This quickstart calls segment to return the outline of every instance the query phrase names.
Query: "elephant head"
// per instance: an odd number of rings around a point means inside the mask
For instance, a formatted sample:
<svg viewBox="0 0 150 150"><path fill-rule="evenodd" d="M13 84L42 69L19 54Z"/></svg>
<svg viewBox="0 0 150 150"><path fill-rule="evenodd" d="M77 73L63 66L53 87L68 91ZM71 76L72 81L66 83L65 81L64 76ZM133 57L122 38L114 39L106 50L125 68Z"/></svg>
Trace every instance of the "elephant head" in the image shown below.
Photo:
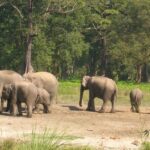
<svg viewBox="0 0 150 150"><path fill-rule="evenodd" d="M12 88L13 88L12 84L8 84L4 85L2 93L2 97L5 99L9 99L10 95L11 97L12 92Z"/></svg>
<svg viewBox="0 0 150 150"><path fill-rule="evenodd" d="M89 80L92 78L89 76L84 76L81 81L80 92L80 98L79 105L82 106L82 101L84 89L85 90L89 89Z"/></svg>

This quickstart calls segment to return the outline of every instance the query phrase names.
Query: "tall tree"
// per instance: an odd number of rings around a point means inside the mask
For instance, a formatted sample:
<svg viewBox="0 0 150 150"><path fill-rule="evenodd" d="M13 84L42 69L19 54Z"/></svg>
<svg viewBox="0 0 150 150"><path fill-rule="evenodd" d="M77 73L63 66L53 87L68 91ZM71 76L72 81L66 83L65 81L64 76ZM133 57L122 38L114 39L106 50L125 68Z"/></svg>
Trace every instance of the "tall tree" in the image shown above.
<svg viewBox="0 0 150 150"><path fill-rule="evenodd" d="M113 7L112 9L111 1L105 0L96 0L90 1L86 1L86 10L88 11L87 22L87 27L86 25L87 32L91 33L91 46L93 45L92 43L95 43L96 47L93 49L95 54L97 53L99 57L98 59L99 69L98 67L99 73L97 74L106 75L107 65L107 59L108 61L107 52L107 46L108 48L107 38L109 34L110 30L111 22L111 16L116 15L117 13L117 9L116 11ZM90 35L88 34L87 34L88 36ZM90 38L88 37L87 37L88 39ZM98 53L96 52L97 50L98 52ZM96 59L95 61L97 61ZM95 62L94 64L96 64ZM93 74L95 74L94 72Z"/></svg>
<svg viewBox="0 0 150 150"><path fill-rule="evenodd" d="M33 8L32 9L33 1L32 0L28 0L28 22L29 32L27 38L27 45L26 52L25 67L25 73L32 72L33 72L33 68L31 62L31 55L32 45L33 31L33 23L31 22L33 22L32 18L32 14Z"/></svg>
<svg viewBox="0 0 150 150"><path fill-rule="evenodd" d="M150 34L149 30L150 26L149 21L150 21L149 17L150 13L149 8L150 10L150 2L149 0L139 1L141 0L136 0L134 1L127 1L120 11L120 15L116 18L115 27L115 31L118 31L115 35L113 41L115 42L111 45L110 49L111 49L110 53L117 61L120 60L121 64L125 66L128 76L128 78L134 79L138 82L141 82L142 78L142 70L144 65L149 63L150 61L150 49L149 51L150 45Z"/></svg>

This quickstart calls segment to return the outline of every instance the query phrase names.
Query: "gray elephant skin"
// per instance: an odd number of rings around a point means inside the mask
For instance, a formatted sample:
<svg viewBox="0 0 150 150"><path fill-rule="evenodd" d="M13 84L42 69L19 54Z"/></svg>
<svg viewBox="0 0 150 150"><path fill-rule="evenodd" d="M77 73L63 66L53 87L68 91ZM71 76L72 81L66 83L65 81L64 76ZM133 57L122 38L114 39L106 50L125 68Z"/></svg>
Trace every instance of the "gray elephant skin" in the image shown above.
<svg viewBox="0 0 150 150"><path fill-rule="evenodd" d="M12 111L11 113L14 117L17 113L17 106L18 108L19 115L22 115L22 111L21 104L23 102L26 104L27 108L27 117L32 117L32 110L35 105L35 103L38 98L38 92L37 88L33 83L25 81L21 81L23 82L16 82L10 86L12 86L12 97L11 101L12 107Z"/></svg>
<svg viewBox="0 0 150 150"><path fill-rule="evenodd" d="M11 70L1 70L0 73L0 112L1 112L3 111L4 99L7 99L6 97L2 97L2 92L4 85L9 84L11 84L17 81L22 81L24 80L22 76L16 72ZM7 106L6 111L10 110L9 109L10 103L9 104L9 99L8 99Z"/></svg>
<svg viewBox="0 0 150 150"><path fill-rule="evenodd" d="M45 89L50 95L51 102L54 102L52 101L56 100L57 93L58 87L58 82L55 76L52 74L48 72L36 72L34 73L28 73L23 75L23 77L31 82L38 87L41 88Z"/></svg>
<svg viewBox="0 0 150 150"><path fill-rule="evenodd" d="M117 86L115 82L111 79L106 77L100 76L91 76L93 77L88 76L84 76L82 79L81 83L80 92L80 98L79 105L82 106L82 102L83 94L84 90L89 90L89 97L88 106L86 110L91 111L95 111L95 107L94 100L95 97L99 98L103 100L103 104L99 112L105 112L105 109L107 101L110 100L112 105L111 112L115 112L114 106L115 98L116 100L117 90Z"/></svg>
<svg viewBox="0 0 150 150"><path fill-rule="evenodd" d="M143 99L143 92L138 88L131 90L130 95L131 110L132 112L136 112L139 113L140 112L140 108L139 108L141 104L141 100Z"/></svg>
<svg viewBox="0 0 150 150"><path fill-rule="evenodd" d="M44 113L50 113L51 111L51 105L50 96L48 92L44 89L40 88L38 88L32 83L28 81L20 81L12 84L8 84L4 86L3 91L3 95L10 98L11 105L12 110L11 113L14 117L17 113L17 107L18 109L19 115L22 115L22 111L21 104L23 101L27 106L27 117L32 117L32 111L35 105L35 108L37 104L42 104L44 108Z"/></svg>
<svg viewBox="0 0 150 150"><path fill-rule="evenodd" d="M41 104L42 104L44 109L43 110L44 113L51 113L52 112L51 105L52 107L52 102L50 98L50 95L45 89L41 88L37 88L38 92L38 97L36 101L35 108L36 111L39 112L39 108L38 105Z"/></svg>

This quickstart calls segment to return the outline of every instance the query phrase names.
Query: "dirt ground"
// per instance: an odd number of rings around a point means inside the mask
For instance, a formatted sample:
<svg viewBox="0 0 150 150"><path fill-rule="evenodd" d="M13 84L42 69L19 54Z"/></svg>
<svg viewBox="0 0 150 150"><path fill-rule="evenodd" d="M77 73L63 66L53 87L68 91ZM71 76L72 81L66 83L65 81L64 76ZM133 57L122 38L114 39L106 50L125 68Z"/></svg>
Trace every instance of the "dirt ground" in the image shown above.
<svg viewBox="0 0 150 150"><path fill-rule="evenodd" d="M144 131L146 129L150 129L150 107L142 107L140 114L130 112L130 107L126 106L119 106L116 108L117 112L115 113L105 113L91 112L85 111L85 105L82 109L76 105L58 104L53 106L53 112L50 114L42 114L44 113L37 114L33 114L33 118L26 118L26 116L18 117L13 117L7 114L0 115L0 136L5 138L12 137L18 137L24 133L29 133L36 129L36 131L42 131L47 128L53 131L55 130L59 133L64 133L67 135L73 135L81 138L76 139L71 142L73 144L77 144L90 145L96 147L94 148L101 146L105 149L137 149L144 138L142 135L141 131Z"/></svg>

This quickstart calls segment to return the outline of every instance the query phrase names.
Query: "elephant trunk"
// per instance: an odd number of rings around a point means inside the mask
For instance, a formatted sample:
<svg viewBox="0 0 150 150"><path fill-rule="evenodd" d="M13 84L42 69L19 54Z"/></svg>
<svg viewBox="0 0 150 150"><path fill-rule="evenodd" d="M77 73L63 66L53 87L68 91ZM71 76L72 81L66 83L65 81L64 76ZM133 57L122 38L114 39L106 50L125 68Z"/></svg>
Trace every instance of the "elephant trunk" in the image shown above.
<svg viewBox="0 0 150 150"><path fill-rule="evenodd" d="M82 101L84 89L82 85L81 84L80 91L80 99L79 104L82 108Z"/></svg>

